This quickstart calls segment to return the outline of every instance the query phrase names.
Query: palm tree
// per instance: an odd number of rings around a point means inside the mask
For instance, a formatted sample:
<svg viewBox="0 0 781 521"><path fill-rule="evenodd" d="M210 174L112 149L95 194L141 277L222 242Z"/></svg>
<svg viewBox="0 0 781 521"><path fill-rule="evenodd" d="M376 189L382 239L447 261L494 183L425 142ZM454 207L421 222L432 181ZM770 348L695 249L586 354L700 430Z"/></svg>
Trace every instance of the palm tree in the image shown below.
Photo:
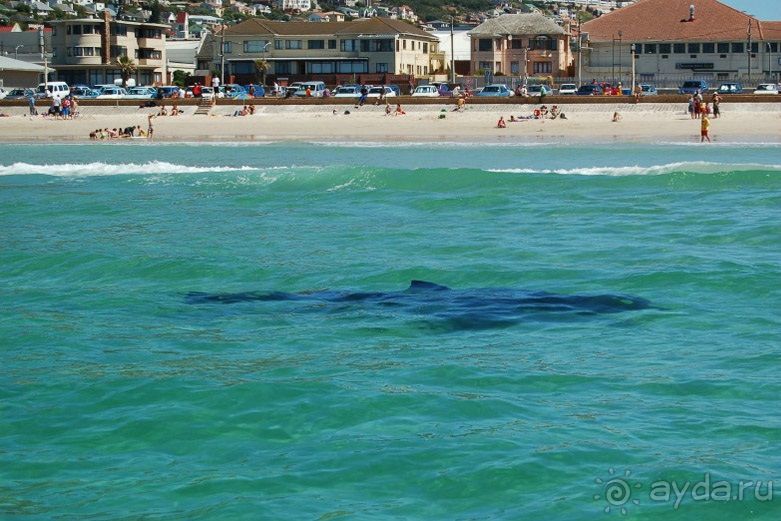
<svg viewBox="0 0 781 521"><path fill-rule="evenodd" d="M136 71L137 67L134 61L127 56L121 56L115 60L114 65L118 67L120 71L122 80L122 87L126 89L127 81L131 75Z"/></svg>
<svg viewBox="0 0 781 521"><path fill-rule="evenodd" d="M256 73L261 76L261 85L265 86L266 74L269 68L269 63L264 59L259 59L254 62L255 63Z"/></svg>

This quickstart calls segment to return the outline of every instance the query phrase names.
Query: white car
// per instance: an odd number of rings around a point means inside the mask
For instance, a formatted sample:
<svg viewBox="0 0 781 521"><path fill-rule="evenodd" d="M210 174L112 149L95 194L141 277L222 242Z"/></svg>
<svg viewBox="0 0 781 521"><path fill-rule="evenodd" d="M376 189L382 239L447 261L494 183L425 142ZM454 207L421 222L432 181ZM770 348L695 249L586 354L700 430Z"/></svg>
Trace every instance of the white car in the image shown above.
<svg viewBox="0 0 781 521"><path fill-rule="evenodd" d="M8 93L4 88L0 87L0 99L4 99L7 95Z"/></svg>
<svg viewBox="0 0 781 521"><path fill-rule="evenodd" d="M119 87L104 87L100 92L96 99L126 99L128 94L126 89Z"/></svg>
<svg viewBox="0 0 781 521"><path fill-rule="evenodd" d="M422 85L415 88L412 94L413 97L440 97L440 94L435 85Z"/></svg>
<svg viewBox="0 0 781 521"><path fill-rule="evenodd" d="M566 83L560 85L558 95L575 95L578 89L577 85L572 83Z"/></svg>
<svg viewBox="0 0 781 521"><path fill-rule="evenodd" d="M377 86L379 87L373 87L369 88L367 98L378 98L382 95L384 90L384 95L387 99L387 97L396 97L395 91L389 87Z"/></svg>
<svg viewBox="0 0 781 521"><path fill-rule="evenodd" d="M356 98L360 97L361 86L357 85L344 85L336 88L333 93L333 97L342 98Z"/></svg>
<svg viewBox="0 0 781 521"><path fill-rule="evenodd" d="M752 93L757 94L779 94L779 89L778 85L770 83L764 83L758 85L756 90Z"/></svg>

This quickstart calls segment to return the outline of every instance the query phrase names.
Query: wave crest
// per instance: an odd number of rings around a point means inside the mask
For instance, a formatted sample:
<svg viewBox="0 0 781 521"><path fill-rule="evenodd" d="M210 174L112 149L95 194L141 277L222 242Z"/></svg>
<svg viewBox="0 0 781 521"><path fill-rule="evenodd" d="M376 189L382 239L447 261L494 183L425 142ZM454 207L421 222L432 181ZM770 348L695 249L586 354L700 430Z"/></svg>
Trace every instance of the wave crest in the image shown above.
<svg viewBox="0 0 781 521"><path fill-rule="evenodd" d="M730 164L710 162L679 162L660 165L656 165L647 167L639 166L604 167L588 167L569 169L518 169L514 168L504 169L489 169L488 172L503 173L546 174L596 176L630 176L678 174L690 173L695 174L716 174L757 171L781 171L781 165L753 164Z"/></svg>
<svg viewBox="0 0 781 521"><path fill-rule="evenodd" d="M53 164L35 164L19 162L6 166L0 166L0 175L40 174L54 176L103 176L133 174L165 174L188 173L228 172L237 171L256 171L260 169L247 166L192 166L176 164L162 161L151 161L144 163L123 163L113 164L104 162Z"/></svg>

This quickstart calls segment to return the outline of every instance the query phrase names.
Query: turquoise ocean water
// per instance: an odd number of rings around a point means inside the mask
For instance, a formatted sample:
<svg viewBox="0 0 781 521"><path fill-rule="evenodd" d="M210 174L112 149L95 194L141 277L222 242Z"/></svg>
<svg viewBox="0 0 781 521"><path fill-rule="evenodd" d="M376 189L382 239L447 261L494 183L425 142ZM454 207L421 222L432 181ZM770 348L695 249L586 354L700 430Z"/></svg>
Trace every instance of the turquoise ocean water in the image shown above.
<svg viewBox="0 0 781 521"><path fill-rule="evenodd" d="M92 145L0 145L0 519L23 519L568 520L779 520L781 498L771 498L768 481L781 478L781 318L781 146L651 146L411 146L96 144ZM258 301L229 304L191 304L188 292L227 293L251 291L403 291L416 278L456 288L510 288L570 294L626 294L650 300L654 308L603 315L534 314L502 328L445 328L423 308L414 313L364 304ZM687 492L665 496L664 483Z"/></svg>

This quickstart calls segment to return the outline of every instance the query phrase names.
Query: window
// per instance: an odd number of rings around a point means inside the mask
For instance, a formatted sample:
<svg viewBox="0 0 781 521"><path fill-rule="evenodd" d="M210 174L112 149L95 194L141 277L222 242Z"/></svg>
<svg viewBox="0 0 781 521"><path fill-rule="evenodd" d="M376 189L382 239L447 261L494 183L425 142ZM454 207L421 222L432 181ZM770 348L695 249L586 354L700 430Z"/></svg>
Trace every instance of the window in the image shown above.
<svg viewBox="0 0 781 521"><path fill-rule="evenodd" d="M66 27L66 34L70 35L72 31L72 27L70 25Z"/></svg>
<svg viewBox="0 0 781 521"><path fill-rule="evenodd" d="M493 50L493 43L492 39L479 39L478 42L478 51L482 51L484 52Z"/></svg>
<svg viewBox="0 0 781 521"><path fill-rule="evenodd" d="M672 52L672 48L671 44L667 43L660 43L658 47L659 47L659 53L662 54L669 54Z"/></svg>
<svg viewBox="0 0 781 521"><path fill-rule="evenodd" d="M656 44L645 44L644 47L644 53L647 54L656 54Z"/></svg>
<svg viewBox="0 0 781 521"><path fill-rule="evenodd" d="M335 69L334 62L308 62L307 65L307 72L311 74L330 74L334 73Z"/></svg>
<svg viewBox="0 0 781 521"><path fill-rule="evenodd" d="M226 54L231 54L232 52L232 46L233 42L227 41L223 43L223 53Z"/></svg>
<svg viewBox="0 0 781 521"><path fill-rule="evenodd" d="M254 63L249 61L239 61L232 63L232 70L234 74L253 74L256 72Z"/></svg>
<svg viewBox="0 0 781 521"><path fill-rule="evenodd" d="M278 61L274 63L274 71L276 75L285 74L291 74L291 70L292 70L290 61Z"/></svg>
<svg viewBox="0 0 781 521"><path fill-rule="evenodd" d="M407 42L406 40L402 40L402 47L405 51L407 48Z"/></svg>
<svg viewBox="0 0 781 521"><path fill-rule="evenodd" d="M340 50L344 52L351 52L358 51L358 40L352 39L347 40L340 40Z"/></svg>
<svg viewBox="0 0 781 521"><path fill-rule="evenodd" d="M492 71L493 69L491 62L486 61L483 61L479 62L479 69L485 71Z"/></svg>
<svg viewBox="0 0 781 521"><path fill-rule="evenodd" d="M288 49L302 49L302 41L300 40L286 40L285 43L285 48Z"/></svg>
<svg viewBox="0 0 781 521"><path fill-rule="evenodd" d="M673 45L673 53L678 54L683 54L686 52L685 48L685 44L681 43L676 43L674 44Z"/></svg>
<svg viewBox="0 0 781 521"><path fill-rule="evenodd" d="M269 43L265 40L246 40L243 44L243 53L263 53L267 49L266 45Z"/></svg>
<svg viewBox="0 0 781 521"><path fill-rule="evenodd" d="M346 61L337 62L337 73L364 73L368 72L368 66L367 62L363 61L352 61L348 60Z"/></svg>
<svg viewBox="0 0 781 521"><path fill-rule="evenodd" d="M387 39L381 39L377 40L360 40L360 47L362 52L393 52L393 40Z"/></svg>
<svg viewBox="0 0 781 521"><path fill-rule="evenodd" d="M284 42L281 40L275 40L274 43L274 47L276 50L280 50L284 49Z"/></svg>
<svg viewBox="0 0 781 521"><path fill-rule="evenodd" d="M720 53L724 54L729 52L729 44L727 43L718 43L717 46L717 52Z"/></svg>
<svg viewBox="0 0 781 521"><path fill-rule="evenodd" d="M80 35L82 32L82 26L80 25L74 25L72 28L72 34L76 35Z"/></svg>
<svg viewBox="0 0 781 521"><path fill-rule="evenodd" d="M702 53L711 54L715 52L715 44L713 43L703 43L702 46Z"/></svg>
<svg viewBox="0 0 781 521"><path fill-rule="evenodd" d="M84 25L82 28L82 33L85 34L94 34L94 26L92 25Z"/></svg>
<svg viewBox="0 0 781 521"><path fill-rule="evenodd" d="M115 23L110 25L110 31L111 35L118 36L127 36L127 27L124 25L119 25Z"/></svg>
<svg viewBox="0 0 781 521"><path fill-rule="evenodd" d="M700 44L698 43L689 43L688 46L688 52L694 54L698 54L700 51Z"/></svg>
<svg viewBox="0 0 781 521"><path fill-rule="evenodd" d="M779 48L779 46L778 42L772 42L770 43L769 44L770 48L770 52L775 53L777 53Z"/></svg>
<svg viewBox="0 0 781 521"><path fill-rule="evenodd" d="M137 28L137 38L148 38L161 39L162 34L160 29L148 28Z"/></svg>
<svg viewBox="0 0 781 521"><path fill-rule="evenodd" d="M521 39L516 39L514 38L511 42L511 48L514 49L523 49L523 40Z"/></svg>
<svg viewBox="0 0 781 521"><path fill-rule="evenodd" d="M423 43L423 53L426 54L428 53L428 43Z"/></svg>
<svg viewBox="0 0 781 521"><path fill-rule="evenodd" d="M751 52L754 53L758 53L759 51L759 43L757 42L752 42L751 45Z"/></svg>
<svg viewBox="0 0 781 521"><path fill-rule="evenodd" d="M138 50L138 58L143 59L162 60L162 52L158 50L142 48Z"/></svg>
<svg viewBox="0 0 781 521"><path fill-rule="evenodd" d="M732 53L743 53L744 51L744 44L742 43L732 43L731 45L731 49Z"/></svg>
<svg viewBox="0 0 781 521"><path fill-rule="evenodd" d="M520 62L516 61L512 61L511 64L511 74L515 75L519 75L520 73Z"/></svg>
<svg viewBox="0 0 781 521"><path fill-rule="evenodd" d="M337 41L335 40L328 40L328 49L330 49L335 50Z"/></svg>
<svg viewBox="0 0 781 521"><path fill-rule="evenodd" d="M116 58L124 56L125 58L127 55L127 47L123 46L111 46L110 53L111 58Z"/></svg>
<svg viewBox="0 0 781 521"><path fill-rule="evenodd" d="M534 62L533 66L533 70L535 74L542 73L552 73L552 66L551 62Z"/></svg>
<svg viewBox="0 0 781 521"><path fill-rule="evenodd" d="M388 64L386 63L376 63L375 68L375 72L380 73L387 73L388 71Z"/></svg>
<svg viewBox="0 0 781 521"><path fill-rule="evenodd" d="M325 49L325 40L308 40L307 44L307 48L310 49L315 49L320 50Z"/></svg>
<svg viewBox="0 0 781 521"><path fill-rule="evenodd" d="M546 36L539 36L529 41L529 48L532 50L549 50L553 51L557 50L557 40Z"/></svg>

